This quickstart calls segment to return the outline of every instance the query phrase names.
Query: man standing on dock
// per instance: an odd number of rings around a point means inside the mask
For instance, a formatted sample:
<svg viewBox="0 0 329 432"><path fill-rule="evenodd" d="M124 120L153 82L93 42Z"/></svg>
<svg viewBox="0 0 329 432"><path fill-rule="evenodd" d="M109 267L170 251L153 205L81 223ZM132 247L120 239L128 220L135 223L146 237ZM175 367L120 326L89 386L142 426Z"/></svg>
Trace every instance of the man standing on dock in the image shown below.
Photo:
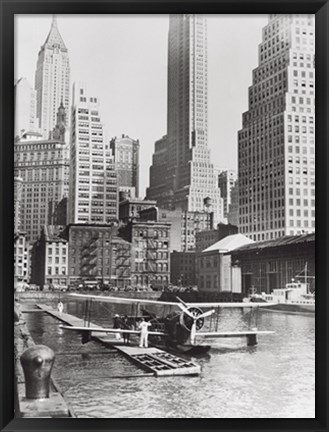
<svg viewBox="0 0 329 432"><path fill-rule="evenodd" d="M114 318L113 319L113 328L116 329L120 329L120 318L118 314L115 314ZM121 336L119 331L118 333L115 333L115 336L116 340L121 340Z"/></svg>
<svg viewBox="0 0 329 432"><path fill-rule="evenodd" d="M140 335L140 342L139 347L143 347L147 348L148 346L148 327L151 326L151 323L145 321L143 317L142 320L140 324L139 323Z"/></svg>

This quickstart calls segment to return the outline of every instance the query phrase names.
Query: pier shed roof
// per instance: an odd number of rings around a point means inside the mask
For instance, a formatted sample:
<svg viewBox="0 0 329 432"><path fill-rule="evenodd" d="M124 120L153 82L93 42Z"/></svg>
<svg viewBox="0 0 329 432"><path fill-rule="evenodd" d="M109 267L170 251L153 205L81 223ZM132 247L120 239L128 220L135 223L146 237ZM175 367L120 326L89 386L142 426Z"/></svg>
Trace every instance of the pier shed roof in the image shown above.
<svg viewBox="0 0 329 432"><path fill-rule="evenodd" d="M229 252L244 245L247 245L255 242L242 234L238 233L239 234L230 235L225 237L212 245L205 249L202 253L212 252L225 253Z"/></svg>
<svg viewBox="0 0 329 432"><path fill-rule="evenodd" d="M253 252L271 248L285 247L289 246L298 245L315 242L315 233L310 233L312 234L307 234L291 236L286 236L271 240L256 242L240 246L233 251L236 253L253 251Z"/></svg>

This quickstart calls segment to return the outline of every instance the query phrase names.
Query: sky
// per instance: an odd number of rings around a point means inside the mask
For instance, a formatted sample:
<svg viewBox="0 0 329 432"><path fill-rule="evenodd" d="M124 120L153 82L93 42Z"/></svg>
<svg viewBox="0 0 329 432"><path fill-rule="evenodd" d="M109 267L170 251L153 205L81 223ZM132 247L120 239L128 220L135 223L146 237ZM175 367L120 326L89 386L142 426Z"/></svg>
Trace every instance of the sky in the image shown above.
<svg viewBox="0 0 329 432"><path fill-rule="evenodd" d="M167 47L169 23L169 15L57 15L58 28L69 52L72 85L74 81L85 81L91 94L100 99L102 120L107 138L125 134L140 141L140 174L141 196L144 197L145 189L149 184L149 168L151 164L155 141L166 134L167 110ZM237 134L242 125L242 113L248 109L248 88L252 82L252 71L258 64L258 46L262 39L262 29L267 23L268 19L267 15L208 15L208 144L211 151L211 160L218 168L237 169ZM15 78L26 77L33 87L38 53L49 32L52 19L51 15L15 15Z"/></svg>

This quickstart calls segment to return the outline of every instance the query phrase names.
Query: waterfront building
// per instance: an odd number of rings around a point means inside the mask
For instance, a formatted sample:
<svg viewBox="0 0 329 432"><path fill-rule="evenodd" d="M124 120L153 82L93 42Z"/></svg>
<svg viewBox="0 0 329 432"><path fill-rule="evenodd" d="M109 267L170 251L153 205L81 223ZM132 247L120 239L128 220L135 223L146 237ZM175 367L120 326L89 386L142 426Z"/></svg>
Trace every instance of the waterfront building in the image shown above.
<svg viewBox="0 0 329 432"><path fill-rule="evenodd" d="M71 117L70 162L69 223L96 223L105 224L118 219L118 198L117 179L114 162L109 146L105 141L101 119L99 99L89 94L86 85L82 83L73 83L73 101Z"/></svg>
<svg viewBox="0 0 329 432"><path fill-rule="evenodd" d="M216 229L204 230L196 233L195 246L197 253L201 252L210 246L227 236L239 233L238 232L238 227L234 225L228 224L218 224Z"/></svg>
<svg viewBox="0 0 329 432"><path fill-rule="evenodd" d="M15 176L14 179L14 233L18 233L20 231L21 227L21 211L22 193L23 179L20 177Z"/></svg>
<svg viewBox="0 0 329 432"><path fill-rule="evenodd" d="M231 255L229 253L237 248L255 242L242 234L238 233L238 234L229 235L207 248L199 254L196 255L196 270L197 284L200 291L207 291L218 292L227 291L233 293L241 293L241 272L235 261L231 259Z"/></svg>
<svg viewBox="0 0 329 432"><path fill-rule="evenodd" d="M20 282L25 282L25 283L29 282L30 274L30 252L29 248L30 246L25 232L16 232L14 238L14 279L15 283Z"/></svg>
<svg viewBox="0 0 329 432"><path fill-rule="evenodd" d="M162 141L163 153L160 158L160 144L156 145L158 156L153 162L161 164L162 157L167 166L165 178L166 182L165 188L159 179L155 180L155 175L156 166L151 168L150 186L147 197L157 200L157 205L162 208L175 209L190 212L197 212L204 211L204 199L211 198L215 224L223 220L223 206L208 146L208 94L207 35L207 22L205 16L190 14L170 15L168 43L168 96L167 119L167 139Z"/></svg>
<svg viewBox="0 0 329 432"><path fill-rule="evenodd" d="M52 140L44 140L39 133L25 133L21 139L14 144L14 161L15 175L22 178L21 199L21 231L26 232L27 240L34 242L38 237L43 226L48 224L51 219L51 214L63 198L68 196L69 182L69 150L68 145L64 142L56 139Z"/></svg>
<svg viewBox="0 0 329 432"><path fill-rule="evenodd" d="M115 168L117 173L117 177L119 192L124 192L131 198L139 197L139 154L140 146L139 139L135 140L126 135L123 134L121 138L114 137L110 142L110 146L115 163Z"/></svg>
<svg viewBox="0 0 329 432"><path fill-rule="evenodd" d="M249 294L251 289L260 294L263 292L270 294L273 289L283 288L294 279L304 282L306 275L310 291L315 291L315 233L293 236L286 236L276 239L258 242L235 249L232 253L232 260L238 264L241 270L242 282L242 292Z"/></svg>
<svg viewBox="0 0 329 432"><path fill-rule="evenodd" d="M125 288L131 285L131 244L118 236L118 227L113 224L88 224L80 223L68 225L62 235L63 238L67 240L69 245L68 256L68 273L69 285L77 287L79 284L91 286L98 284L112 286L120 288Z"/></svg>
<svg viewBox="0 0 329 432"><path fill-rule="evenodd" d="M285 236L311 232L315 230L315 109L314 101L315 95L315 71L314 67L315 39L315 15L303 15L271 14L268 23L263 30L263 37L259 49L259 65L253 72L253 81L249 91L249 110L243 114L242 128L238 135L239 146L238 150L239 168L239 226L240 232L258 241Z"/></svg>
<svg viewBox="0 0 329 432"><path fill-rule="evenodd" d="M232 190L237 180L237 175L235 170L223 170L218 173L218 188L219 186L221 192L221 196L223 199L224 212L224 216L227 221L229 211L229 207L233 198L231 198Z"/></svg>
<svg viewBox="0 0 329 432"><path fill-rule="evenodd" d="M232 189L231 190L231 201L229 205L228 212L227 221L228 219L228 224L234 225L238 227L239 225L239 187L238 180L236 180Z"/></svg>
<svg viewBox="0 0 329 432"><path fill-rule="evenodd" d="M62 101L66 112L69 116L70 100L70 71L68 51L59 32L55 15L53 15L50 31L44 44L42 45L38 54L37 67L35 74L36 106L37 115L39 122L38 126L41 130L42 135L44 139L48 139L50 130L51 132L56 124L56 116L58 108ZM69 118L66 118L66 129L69 124Z"/></svg>
<svg viewBox="0 0 329 432"><path fill-rule="evenodd" d="M152 158L152 163L150 167L150 185L147 189L146 194L147 198L151 200L155 200L161 205L162 201L166 201L167 191L167 187L166 183L167 171L168 166L167 163L168 154L167 141L167 135L165 135L154 143L154 152Z"/></svg>
<svg viewBox="0 0 329 432"><path fill-rule="evenodd" d="M193 287L196 283L195 263L196 255L194 251L185 251L181 252L177 251L173 251L170 255L170 282L175 285L179 286L188 287Z"/></svg>
<svg viewBox="0 0 329 432"><path fill-rule="evenodd" d="M120 228L120 236L130 243L132 247L131 254L131 282L133 287L142 288L150 287L154 289L162 289L168 286L170 275L170 261L169 257L170 245L170 223L166 222L145 221L139 220L133 220L124 227Z"/></svg>
<svg viewBox="0 0 329 432"><path fill-rule="evenodd" d="M152 200L144 200L140 198L132 199L134 198L130 198L119 202L119 220L125 224L129 222L134 219L140 219L140 212L148 208L153 208L156 204L156 202Z"/></svg>
<svg viewBox="0 0 329 432"><path fill-rule="evenodd" d="M169 222L171 223L170 237L170 251L190 251L195 249L196 234L201 231L210 229L213 225L213 214L206 211L202 212L190 212L179 210L169 210L153 206L139 212L141 220L152 220L156 221Z"/></svg>
<svg viewBox="0 0 329 432"><path fill-rule="evenodd" d="M31 266L31 282L37 285L41 290L46 289L60 289L66 287L68 283L68 242L59 235L63 230L64 226L45 225L43 228L40 236L34 244L32 249Z"/></svg>
<svg viewBox="0 0 329 432"><path fill-rule="evenodd" d="M24 133L33 131L35 132L39 126L38 124L38 120L36 116L36 92L29 83L26 78L20 78L16 83L14 87L15 109L15 139L19 139Z"/></svg>

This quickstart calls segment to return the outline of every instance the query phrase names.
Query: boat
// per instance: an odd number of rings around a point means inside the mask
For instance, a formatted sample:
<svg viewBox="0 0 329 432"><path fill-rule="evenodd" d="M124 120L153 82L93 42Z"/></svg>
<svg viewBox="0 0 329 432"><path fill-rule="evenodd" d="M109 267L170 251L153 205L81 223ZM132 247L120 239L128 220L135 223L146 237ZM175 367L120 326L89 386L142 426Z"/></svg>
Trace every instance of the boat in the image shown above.
<svg viewBox="0 0 329 432"><path fill-rule="evenodd" d="M285 288L274 289L270 294L263 293L259 294L252 293L246 300L252 302L256 301L259 302L268 302L273 304L267 308L262 309L276 311L302 313L315 313L315 293L310 293L308 290L308 283L297 282L293 282L286 284Z"/></svg>

